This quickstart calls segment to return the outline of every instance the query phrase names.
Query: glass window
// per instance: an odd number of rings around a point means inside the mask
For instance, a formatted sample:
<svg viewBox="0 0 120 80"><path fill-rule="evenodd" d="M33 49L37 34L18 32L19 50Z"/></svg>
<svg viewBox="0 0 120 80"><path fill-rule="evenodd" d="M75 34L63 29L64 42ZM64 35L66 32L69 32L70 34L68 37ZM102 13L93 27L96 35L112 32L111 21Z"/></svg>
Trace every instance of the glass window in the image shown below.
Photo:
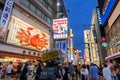
<svg viewBox="0 0 120 80"><path fill-rule="evenodd" d="M29 0L22 0L22 3L32 11L37 15L47 22L48 23L50 24L51 22L50 18L46 16L43 12L34 5L29 2ZM46 1L40 0L39 1L39 2L43 2L44 6L49 7L45 2Z"/></svg>
<svg viewBox="0 0 120 80"><path fill-rule="evenodd" d="M47 2L43 0L38 0L45 8L51 12L52 12L52 8L48 5L50 4L45 3Z"/></svg>
<svg viewBox="0 0 120 80"><path fill-rule="evenodd" d="M46 2L44 0L42 4L45 6Z"/></svg>
<svg viewBox="0 0 120 80"><path fill-rule="evenodd" d="M43 0L37 0L41 3L43 3Z"/></svg>
<svg viewBox="0 0 120 80"><path fill-rule="evenodd" d="M47 21L47 16L45 16L45 21Z"/></svg>
<svg viewBox="0 0 120 80"><path fill-rule="evenodd" d="M48 9L51 13L52 12L52 8L49 6L48 5Z"/></svg>
<svg viewBox="0 0 120 80"><path fill-rule="evenodd" d="M37 10L37 14L40 18L42 14L42 13L38 8Z"/></svg>
<svg viewBox="0 0 120 80"><path fill-rule="evenodd" d="M29 7L30 3L28 0L22 0L22 3L27 7Z"/></svg>
<svg viewBox="0 0 120 80"><path fill-rule="evenodd" d="M47 21L50 25L51 21L49 17L48 18L47 16Z"/></svg>
<svg viewBox="0 0 120 80"><path fill-rule="evenodd" d="M36 7L32 4L30 4L30 9L34 12L36 12Z"/></svg>
<svg viewBox="0 0 120 80"><path fill-rule="evenodd" d="M42 20L43 18L44 20L45 14L42 14L41 18L42 16Z"/></svg>

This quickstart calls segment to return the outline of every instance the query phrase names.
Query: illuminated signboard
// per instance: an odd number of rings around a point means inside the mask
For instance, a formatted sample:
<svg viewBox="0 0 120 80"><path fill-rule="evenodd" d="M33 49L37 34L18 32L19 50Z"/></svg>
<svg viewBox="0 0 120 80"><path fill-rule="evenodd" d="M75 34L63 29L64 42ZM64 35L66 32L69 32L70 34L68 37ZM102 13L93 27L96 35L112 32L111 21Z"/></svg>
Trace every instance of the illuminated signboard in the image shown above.
<svg viewBox="0 0 120 80"><path fill-rule="evenodd" d="M116 1L117 0L109 0L105 9L102 13L101 16L102 21L102 25L104 25L107 20L108 16L109 16L112 9Z"/></svg>
<svg viewBox="0 0 120 80"><path fill-rule="evenodd" d="M63 18L59 19L54 19L53 22L53 39L67 39L68 35L68 31L67 22L68 24L67 18Z"/></svg>
<svg viewBox="0 0 120 80"><path fill-rule="evenodd" d="M2 13L0 23L0 40L4 40L7 27L10 16L12 9L14 1L15 0L6 0L6 1L3 12Z"/></svg>
<svg viewBox="0 0 120 80"><path fill-rule="evenodd" d="M53 51L52 51L45 53L41 54L41 60L44 61L55 59L60 58L60 52L57 50Z"/></svg>
<svg viewBox="0 0 120 80"><path fill-rule="evenodd" d="M33 49L40 50L49 49L49 40L50 36L36 28L29 24L25 22L14 16L12 16L11 19L8 29L9 29L9 35L8 33L7 43L11 43L11 44L20 46Z"/></svg>
<svg viewBox="0 0 120 80"><path fill-rule="evenodd" d="M90 30L84 30L84 41L85 43L89 43L90 35Z"/></svg>
<svg viewBox="0 0 120 80"><path fill-rule="evenodd" d="M102 25L102 21L100 13L100 9L97 7L96 9L98 21L99 25Z"/></svg>

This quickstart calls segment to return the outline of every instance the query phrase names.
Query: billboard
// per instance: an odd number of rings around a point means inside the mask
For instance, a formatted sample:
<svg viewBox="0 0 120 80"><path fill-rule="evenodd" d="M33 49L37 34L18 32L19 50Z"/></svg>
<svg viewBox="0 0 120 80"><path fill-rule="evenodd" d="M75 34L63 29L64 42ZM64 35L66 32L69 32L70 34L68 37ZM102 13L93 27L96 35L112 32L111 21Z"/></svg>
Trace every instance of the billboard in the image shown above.
<svg viewBox="0 0 120 80"><path fill-rule="evenodd" d="M114 5L115 5L116 0L106 0L107 3L106 6L102 11L101 17L102 21L102 25L104 25L108 18L108 17L110 14Z"/></svg>
<svg viewBox="0 0 120 80"><path fill-rule="evenodd" d="M84 30L84 41L85 43L89 43L90 35L90 30Z"/></svg>
<svg viewBox="0 0 120 80"><path fill-rule="evenodd" d="M52 51L45 53L41 54L41 61L53 60L54 59L60 58L60 53L61 55L60 51L56 50L53 51Z"/></svg>
<svg viewBox="0 0 120 80"><path fill-rule="evenodd" d="M68 27L67 26L68 22L67 18L63 18L59 19L54 19L53 22L53 39L67 39L68 37Z"/></svg>
<svg viewBox="0 0 120 80"><path fill-rule="evenodd" d="M10 20L9 26L8 28L9 32L7 40L7 43L11 43L10 44L24 47L37 50L42 50L51 48L49 46L50 42L49 44L50 35L49 35L44 32L43 32L40 30L27 23L16 17L12 15L11 18L11 22Z"/></svg>
<svg viewBox="0 0 120 80"><path fill-rule="evenodd" d="M3 41L5 37L7 27L8 23L11 13L14 1L15 0L6 0L6 2L1 16L0 25L0 40Z"/></svg>

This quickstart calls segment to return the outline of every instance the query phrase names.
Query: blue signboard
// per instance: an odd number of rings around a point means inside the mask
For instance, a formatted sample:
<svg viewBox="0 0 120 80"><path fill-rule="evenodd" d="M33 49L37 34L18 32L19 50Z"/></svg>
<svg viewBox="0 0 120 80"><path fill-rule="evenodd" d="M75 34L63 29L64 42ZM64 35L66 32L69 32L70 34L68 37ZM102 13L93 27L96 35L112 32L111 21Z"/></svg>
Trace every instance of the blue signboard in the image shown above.
<svg viewBox="0 0 120 80"><path fill-rule="evenodd" d="M0 39L3 39L6 32L7 27L11 13L13 6L14 0L6 0L6 1L3 12L2 13L0 23Z"/></svg>
<svg viewBox="0 0 120 80"><path fill-rule="evenodd" d="M101 14L102 22L103 27L105 23L108 18L109 15L116 1L117 0L110 0L108 3L108 4L104 13Z"/></svg>

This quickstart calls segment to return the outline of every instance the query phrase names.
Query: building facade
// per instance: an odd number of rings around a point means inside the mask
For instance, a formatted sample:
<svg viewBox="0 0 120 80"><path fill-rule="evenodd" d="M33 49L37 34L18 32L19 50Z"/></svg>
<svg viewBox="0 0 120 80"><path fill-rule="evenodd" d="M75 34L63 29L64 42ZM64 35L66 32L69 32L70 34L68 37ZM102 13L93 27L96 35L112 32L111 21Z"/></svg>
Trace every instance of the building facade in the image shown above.
<svg viewBox="0 0 120 80"><path fill-rule="evenodd" d="M101 11L102 16L101 14L102 22L102 27L104 27L107 40L108 44L109 44L107 48L106 47L107 53L106 51L107 56L106 59L110 59L119 58L120 56L119 40L120 39L119 35L120 29L119 31L120 25L120 11L119 9L120 5L120 1L118 0L104 0L104 5L100 8L102 8Z"/></svg>
<svg viewBox="0 0 120 80"><path fill-rule="evenodd" d="M53 20L53 38L55 42L55 48L61 50L63 55L64 60L65 62L69 60L67 59L71 60L69 58L71 57L68 57L71 51L72 51L73 54L73 50L70 51L69 46L70 40L69 35L69 31L70 31L68 23L69 23L68 18L68 13L67 15L68 11L66 8L64 0L57 0L57 15L56 19ZM71 41L72 43L72 38Z"/></svg>
<svg viewBox="0 0 120 80"><path fill-rule="evenodd" d="M3 26L7 28L5 30L4 40L0 42L0 56L1 54L4 58L5 57L9 55L13 56L17 58L26 58L27 56L27 59L40 59L40 56L43 50L50 49L54 48L54 42L52 36L52 21L55 17L56 19L56 14L57 10L56 6L57 1L49 0L14 0L10 0L13 1L13 5L10 5L11 2L8 0L1 0L0 3L0 7L1 7L0 11L1 19L1 23L3 22L2 20L6 17L2 15L4 15L4 11L9 11L8 5L9 6L11 7L11 12L9 16L11 18L9 18L7 26ZM2 26L4 25L0 25Z"/></svg>

